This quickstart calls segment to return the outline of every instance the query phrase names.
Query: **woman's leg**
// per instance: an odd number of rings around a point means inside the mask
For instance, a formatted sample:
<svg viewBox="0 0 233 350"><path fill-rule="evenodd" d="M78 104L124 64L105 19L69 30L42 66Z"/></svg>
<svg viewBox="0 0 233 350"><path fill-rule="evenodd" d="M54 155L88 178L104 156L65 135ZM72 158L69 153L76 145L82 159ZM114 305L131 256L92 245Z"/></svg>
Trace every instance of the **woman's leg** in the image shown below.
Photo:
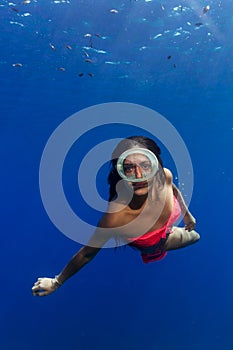
<svg viewBox="0 0 233 350"><path fill-rule="evenodd" d="M200 239L200 235L195 231L194 230L190 231L185 230L185 228L177 227L172 227L173 233L169 234L169 235L163 247L163 251L173 250L185 247L192 244L196 242Z"/></svg>

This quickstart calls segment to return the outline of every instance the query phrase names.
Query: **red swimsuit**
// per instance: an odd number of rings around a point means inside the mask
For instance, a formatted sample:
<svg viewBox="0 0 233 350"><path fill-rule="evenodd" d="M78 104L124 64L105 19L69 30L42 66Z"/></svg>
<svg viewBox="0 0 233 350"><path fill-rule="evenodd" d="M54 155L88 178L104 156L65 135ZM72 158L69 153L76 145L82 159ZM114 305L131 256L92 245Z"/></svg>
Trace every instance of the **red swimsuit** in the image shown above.
<svg viewBox="0 0 233 350"><path fill-rule="evenodd" d="M139 237L135 238L130 238L126 239L130 242L129 245L133 247L138 248L141 252L142 259L144 263L147 263L159 260L166 256L167 252L161 250L169 234L172 234L172 227L175 222L180 217L181 211L179 204L175 196L174 197L173 209L167 223L162 227L156 230L147 233Z"/></svg>

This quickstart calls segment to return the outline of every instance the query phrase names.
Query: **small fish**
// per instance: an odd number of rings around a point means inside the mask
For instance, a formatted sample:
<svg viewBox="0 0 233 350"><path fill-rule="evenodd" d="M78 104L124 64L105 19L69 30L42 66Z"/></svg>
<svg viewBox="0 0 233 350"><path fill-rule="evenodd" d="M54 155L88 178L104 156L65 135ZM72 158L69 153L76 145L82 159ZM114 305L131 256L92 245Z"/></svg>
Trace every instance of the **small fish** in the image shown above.
<svg viewBox="0 0 233 350"><path fill-rule="evenodd" d="M94 74L92 73L88 73L88 76L93 77L94 77Z"/></svg>
<svg viewBox="0 0 233 350"><path fill-rule="evenodd" d="M194 24L196 25L195 26L199 27L203 25L203 23L202 22L198 22Z"/></svg>
<svg viewBox="0 0 233 350"><path fill-rule="evenodd" d="M89 41L89 47L92 48L93 47L93 43L91 38Z"/></svg>
<svg viewBox="0 0 233 350"><path fill-rule="evenodd" d="M60 72L61 71L65 71L66 69L63 67L59 67Z"/></svg>
<svg viewBox="0 0 233 350"><path fill-rule="evenodd" d="M49 45L52 50L55 51L56 51L56 47L54 45L50 43Z"/></svg>
<svg viewBox="0 0 233 350"><path fill-rule="evenodd" d="M25 0L20 3L24 4L30 4L32 2L29 0Z"/></svg>
<svg viewBox="0 0 233 350"><path fill-rule="evenodd" d="M85 74L83 73L79 73L78 76L81 77Z"/></svg>
<svg viewBox="0 0 233 350"><path fill-rule="evenodd" d="M156 39L162 36L162 34L157 34L157 35L152 38L152 39Z"/></svg>
<svg viewBox="0 0 233 350"><path fill-rule="evenodd" d="M93 36L89 33L88 33L83 36L85 37L89 37Z"/></svg>
<svg viewBox="0 0 233 350"><path fill-rule="evenodd" d="M15 67L22 67L24 65L21 63L13 63L12 66Z"/></svg>
<svg viewBox="0 0 233 350"><path fill-rule="evenodd" d="M100 35L102 34L95 33L94 35L99 38L103 37Z"/></svg>
<svg viewBox="0 0 233 350"><path fill-rule="evenodd" d="M168 54L167 59L171 59L172 57L173 56L169 55Z"/></svg>
<svg viewBox="0 0 233 350"><path fill-rule="evenodd" d="M210 6L208 5L204 7L202 11L203 14L205 14L210 10Z"/></svg>
<svg viewBox="0 0 233 350"><path fill-rule="evenodd" d="M17 8L13 7L12 6L11 10L17 13L19 13L19 10Z"/></svg>
<svg viewBox="0 0 233 350"><path fill-rule="evenodd" d="M119 11L116 9L111 9L110 12L111 13L117 14Z"/></svg>
<svg viewBox="0 0 233 350"><path fill-rule="evenodd" d="M165 8L165 7L162 3L161 8L164 12Z"/></svg>
<svg viewBox="0 0 233 350"><path fill-rule="evenodd" d="M85 61L85 62L92 63L92 60L90 58L86 58Z"/></svg>
<svg viewBox="0 0 233 350"><path fill-rule="evenodd" d="M173 64L173 67L176 68L177 67L176 64Z"/></svg>
<svg viewBox="0 0 233 350"><path fill-rule="evenodd" d="M85 56L85 57L89 58L89 55L84 49L83 52Z"/></svg>
<svg viewBox="0 0 233 350"><path fill-rule="evenodd" d="M66 45L66 47L68 50L72 50L72 47L70 45Z"/></svg>

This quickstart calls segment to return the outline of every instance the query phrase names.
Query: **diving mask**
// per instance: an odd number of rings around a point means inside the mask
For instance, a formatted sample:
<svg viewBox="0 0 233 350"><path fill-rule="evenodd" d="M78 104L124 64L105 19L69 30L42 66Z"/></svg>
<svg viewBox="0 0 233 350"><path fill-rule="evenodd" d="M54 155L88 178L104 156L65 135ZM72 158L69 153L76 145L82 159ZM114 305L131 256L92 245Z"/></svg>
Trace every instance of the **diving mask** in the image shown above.
<svg viewBox="0 0 233 350"><path fill-rule="evenodd" d="M143 148L134 148L126 151L121 154L117 162L116 167L119 175L125 180L131 182L141 182L150 180L157 172L159 168L158 160L154 153L147 149Z"/></svg>

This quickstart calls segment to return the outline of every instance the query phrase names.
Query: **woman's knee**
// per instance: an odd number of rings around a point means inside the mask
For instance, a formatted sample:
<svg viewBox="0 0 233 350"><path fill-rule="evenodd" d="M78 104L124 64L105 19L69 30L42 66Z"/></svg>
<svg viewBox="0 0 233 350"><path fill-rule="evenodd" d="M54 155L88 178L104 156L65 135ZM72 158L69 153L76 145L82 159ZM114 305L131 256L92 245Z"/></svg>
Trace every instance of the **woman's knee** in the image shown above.
<svg viewBox="0 0 233 350"><path fill-rule="evenodd" d="M185 228L175 227L173 229L173 233L170 234L164 246L164 250L170 250L182 248L195 243L200 239L200 235L195 231L194 230L190 231L185 230Z"/></svg>
<svg viewBox="0 0 233 350"><path fill-rule="evenodd" d="M198 241L199 241L200 237L199 233L195 232L197 231L192 230L191 232L190 230L192 242L194 243Z"/></svg>

